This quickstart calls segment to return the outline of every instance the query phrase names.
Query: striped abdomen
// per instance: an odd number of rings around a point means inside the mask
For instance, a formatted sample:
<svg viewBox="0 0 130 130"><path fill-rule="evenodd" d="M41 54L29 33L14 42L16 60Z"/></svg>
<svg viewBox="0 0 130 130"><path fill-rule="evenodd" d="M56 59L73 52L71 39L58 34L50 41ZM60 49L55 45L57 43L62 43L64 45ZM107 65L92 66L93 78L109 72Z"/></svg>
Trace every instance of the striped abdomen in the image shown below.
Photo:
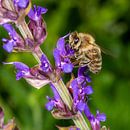
<svg viewBox="0 0 130 130"><path fill-rule="evenodd" d="M102 66L102 59L101 52L99 48L93 47L95 48L91 48L93 49L87 51L86 56L88 60L89 61L87 67L88 65L89 70L94 73L97 73L101 70Z"/></svg>

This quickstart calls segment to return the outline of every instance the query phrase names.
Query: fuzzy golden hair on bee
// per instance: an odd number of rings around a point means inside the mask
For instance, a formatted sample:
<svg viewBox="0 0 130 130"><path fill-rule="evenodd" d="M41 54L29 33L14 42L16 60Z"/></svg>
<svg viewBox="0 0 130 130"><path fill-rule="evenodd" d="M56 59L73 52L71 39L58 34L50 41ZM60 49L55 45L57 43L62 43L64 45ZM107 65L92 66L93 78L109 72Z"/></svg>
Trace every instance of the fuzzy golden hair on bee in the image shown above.
<svg viewBox="0 0 130 130"><path fill-rule="evenodd" d="M69 43L71 47L74 51L74 56L71 57L71 59L72 63L76 66L81 66L79 67L87 66L92 73L96 73L100 72L100 71L102 67L102 61L101 50L99 46L95 43L95 39L89 34L85 33L82 33L72 32L69 37Z"/></svg>

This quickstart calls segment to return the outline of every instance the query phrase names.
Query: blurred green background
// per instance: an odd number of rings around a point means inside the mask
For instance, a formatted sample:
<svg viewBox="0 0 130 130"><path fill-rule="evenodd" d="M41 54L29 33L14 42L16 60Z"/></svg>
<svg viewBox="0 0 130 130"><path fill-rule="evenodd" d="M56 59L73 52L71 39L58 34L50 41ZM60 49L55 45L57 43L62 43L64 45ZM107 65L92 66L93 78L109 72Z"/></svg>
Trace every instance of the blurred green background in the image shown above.
<svg viewBox="0 0 130 130"><path fill-rule="evenodd" d="M56 44L57 39L61 36L65 35L69 32L77 30L79 32L87 32L91 34L95 37L97 43L104 48L108 49L113 56L105 55L103 53L103 67L102 72L96 75L91 74L92 81L92 85L94 89L94 93L91 97L89 103L90 108L93 113L98 109L102 112L106 113L107 117L107 121L102 124L109 126L111 130L130 130L130 66L130 1L128 0L63 0L32 0L34 4L43 6L48 8L48 12L43 16L47 24L48 36L44 44L41 46L43 51L45 52L54 65L54 62L52 52ZM39 90L33 88L24 81L26 80L15 81L15 71L13 67L9 65L7 67L0 63L0 104L4 109L6 115L5 120L15 117L16 121L18 125L21 130L56 130L55 125L69 125L72 121L60 120L55 120L51 115L45 108L44 106L47 101L46 99L46 95L53 95L49 87L49 86L44 87ZM1 50L0 57L1 62L6 61L21 61L29 65L30 67L36 64L36 62L32 55L27 53L17 53L9 54L2 49L2 43L1 41L0 50ZM8 36L4 29L0 27L0 39Z"/></svg>

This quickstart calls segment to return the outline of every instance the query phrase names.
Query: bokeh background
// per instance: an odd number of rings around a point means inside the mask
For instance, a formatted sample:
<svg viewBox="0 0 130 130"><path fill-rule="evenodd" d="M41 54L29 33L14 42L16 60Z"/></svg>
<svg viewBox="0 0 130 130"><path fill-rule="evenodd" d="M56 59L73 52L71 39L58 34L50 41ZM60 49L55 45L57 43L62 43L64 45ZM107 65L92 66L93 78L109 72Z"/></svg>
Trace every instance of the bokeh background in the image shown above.
<svg viewBox="0 0 130 130"><path fill-rule="evenodd" d="M91 97L89 103L90 108L93 113L98 109L102 112L106 113L107 117L107 121L103 124L109 126L111 130L130 130L130 1L128 0L32 0L34 4L43 6L48 8L48 12L43 16L47 24L48 36L45 42L41 47L54 65L54 62L52 53L55 46L58 38L72 31L85 32L92 34L95 38L97 43L104 48L108 50L113 56L103 54L103 67L102 72L96 75L90 74L92 80L92 85L94 89L94 93ZM38 90L28 85L22 78L19 82L15 80L15 70L11 65L5 66L1 63L0 66L0 106L4 107L5 115L5 121L6 121L14 116L18 125L21 130L56 130L56 125L62 125L66 126L72 123L71 121L61 120L55 120L51 115L45 108L44 106L47 101L46 98L47 95L51 96L52 93L48 85ZM36 64L36 62L32 55L27 53L17 53L9 54L2 49L2 41L0 47L0 61L21 61L29 65L30 67ZM0 26L0 39L8 36L4 29Z"/></svg>

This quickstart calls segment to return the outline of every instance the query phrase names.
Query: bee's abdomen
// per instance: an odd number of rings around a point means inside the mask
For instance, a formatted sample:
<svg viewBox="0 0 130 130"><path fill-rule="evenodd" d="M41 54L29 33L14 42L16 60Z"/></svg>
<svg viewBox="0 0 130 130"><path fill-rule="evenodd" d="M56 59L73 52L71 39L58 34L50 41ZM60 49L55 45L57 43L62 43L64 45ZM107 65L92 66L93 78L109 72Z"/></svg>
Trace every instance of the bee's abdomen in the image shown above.
<svg viewBox="0 0 130 130"><path fill-rule="evenodd" d="M96 73L97 73L101 70L102 66L102 59L100 51L98 48L93 48L95 49L91 49L89 52L88 50L87 57L89 61L88 66L88 67L91 72Z"/></svg>
<svg viewBox="0 0 130 130"><path fill-rule="evenodd" d="M102 67L102 60L100 59L95 59L91 61L90 62L88 65L89 70L94 73L96 73L100 72L100 71Z"/></svg>

